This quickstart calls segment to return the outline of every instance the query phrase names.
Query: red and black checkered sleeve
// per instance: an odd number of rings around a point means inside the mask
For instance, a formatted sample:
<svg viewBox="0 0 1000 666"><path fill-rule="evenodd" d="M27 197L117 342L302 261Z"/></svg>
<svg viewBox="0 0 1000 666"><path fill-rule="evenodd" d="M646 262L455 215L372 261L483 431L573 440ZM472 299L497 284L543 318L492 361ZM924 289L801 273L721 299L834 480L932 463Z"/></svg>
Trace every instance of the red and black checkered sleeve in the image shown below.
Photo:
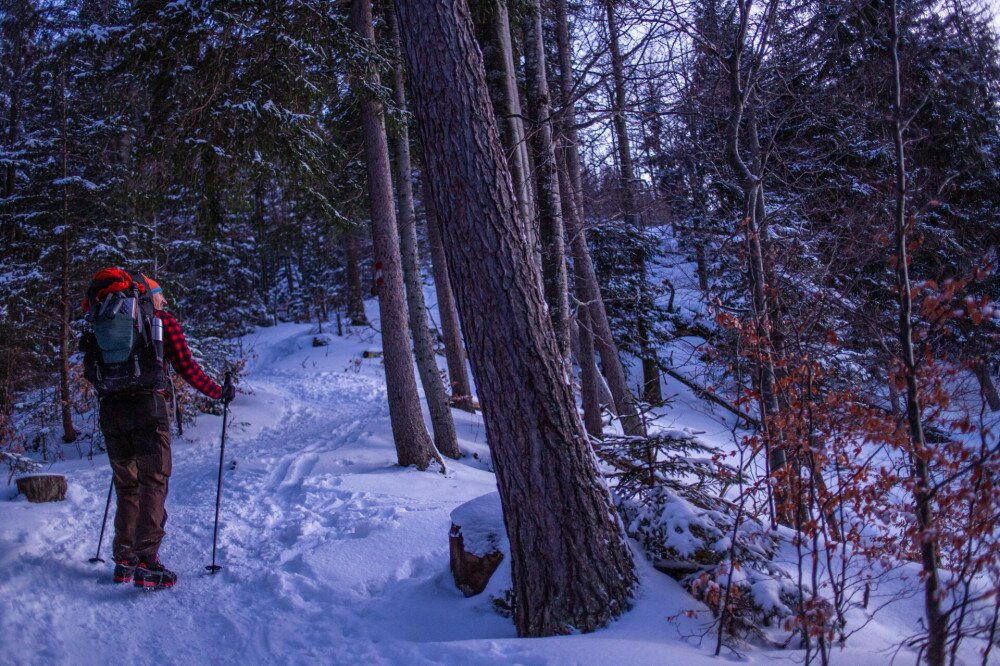
<svg viewBox="0 0 1000 666"><path fill-rule="evenodd" d="M179 323L169 312L160 310L155 313L163 323L164 333L163 337L165 357L169 360L175 371L193 387L212 399L219 399L221 395L221 387L207 376L192 356Z"/></svg>

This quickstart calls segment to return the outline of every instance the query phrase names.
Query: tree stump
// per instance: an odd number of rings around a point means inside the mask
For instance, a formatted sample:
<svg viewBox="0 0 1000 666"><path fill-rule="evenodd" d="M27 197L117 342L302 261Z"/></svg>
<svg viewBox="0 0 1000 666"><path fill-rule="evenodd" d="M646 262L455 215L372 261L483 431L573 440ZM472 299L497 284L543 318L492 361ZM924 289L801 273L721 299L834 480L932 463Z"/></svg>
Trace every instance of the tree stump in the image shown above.
<svg viewBox="0 0 1000 666"><path fill-rule="evenodd" d="M477 498L458 507L451 513L452 523L449 538L451 568L456 585L468 598L482 592L503 559L507 541L498 493L494 492Z"/></svg>
<svg viewBox="0 0 1000 666"><path fill-rule="evenodd" d="M67 490L67 483L64 476L52 474L40 474L20 477L16 481L18 491L26 497L29 501L38 503L60 501L64 500Z"/></svg>

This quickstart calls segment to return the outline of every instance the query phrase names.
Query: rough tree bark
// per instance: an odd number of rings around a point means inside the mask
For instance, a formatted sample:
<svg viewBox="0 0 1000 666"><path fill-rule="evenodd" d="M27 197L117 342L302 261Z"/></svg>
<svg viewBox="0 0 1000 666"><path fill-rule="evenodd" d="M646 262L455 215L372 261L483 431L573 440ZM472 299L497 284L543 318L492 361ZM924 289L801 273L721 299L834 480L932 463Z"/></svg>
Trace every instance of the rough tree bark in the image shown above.
<svg viewBox="0 0 1000 666"><path fill-rule="evenodd" d="M927 445L922 423L916 360L912 337L912 296L908 265L906 196L907 184L904 144L904 131L905 121L902 110L901 76L899 58L899 38L896 0L891 0L890 42L893 125L892 132L895 155L895 184L894 237L896 285L899 302L898 335L906 389L905 404L912 450L913 472L915 479L914 494L924 589L927 636L926 660L930 666L944 666L949 619L941 611L939 567L935 535L936 523L933 513L933 488L929 464L932 454Z"/></svg>
<svg viewBox="0 0 1000 666"><path fill-rule="evenodd" d="M611 332L611 328L588 247L584 225L584 211L581 178L581 166L576 129L576 120L572 96L575 84L573 75L566 0L555 0L557 45L559 57L560 88L562 95L561 139L565 147L566 171L575 204L575 211L570 211L564 218L572 252L577 296L582 306L587 307L596 350L600 355L603 370L616 412L620 416L624 432L629 435L640 436L644 434L644 428L637 412L634 398L629 389L625 373Z"/></svg>
<svg viewBox="0 0 1000 666"><path fill-rule="evenodd" d="M439 214L474 375L479 391L511 548L515 624L521 636L540 636L594 630L627 608L635 582L634 564L576 410L573 393L548 316L524 221L520 217L487 90L481 55L474 39L471 16L465 0L408 0L397 3L415 110L429 171L436 176L428 183Z"/></svg>
<svg viewBox="0 0 1000 666"><path fill-rule="evenodd" d="M439 225L433 203L425 186L423 199L425 208L428 242L431 252L432 268L435 279L435 288L438 301L438 307L452 394L451 401L455 407L471 413L476 411L467 369L467 358L463 341L453 292L448 272L448 267Z"/></svg>
<svg viewBox="0 0 1000 666"><path fill-rule="evenodd" d="M612 114L618 152L620 177L623 197L625 221L637 229L642 228L635 185L636 180L630 142L625 121L625 89L623 59L620 51L617 21L615 15L616 0L606 0L606 7L612 68L613 88ZM641 311L636 319L643 372L643 393L646 401L655 404L662 403L662 396L659 367L655 349L650 344L650 324L645 314ZM646 288L646 270L645 261L640 259L635 267L639 272L642 289Z"/></svg>
<svg viewBox="0 0 1000 666"><path fill-rule="evenodd" d="M546 62L541 10L538 0L528 0L524 5L523 29L526 88L531 122L531 144L533 148L537 216L542 259L542 278L550 316L561 352L568 364L571 353L568 295L563 220L551 114L551 99L546 68Z"/></svg>
<svg viewBox="0 0 1000 666"><path fill-rule="evenodd" d="M372 96L361 91L360 107L372 218L372 232L375 258L381 269L381 284L377 284L390 417L399 465L404 466L414 465L419 469L426 469L437 455L423 421L412 362L398 235L393 202L393 189L390 172L387 140L381 104ZM350 25L360 38L369 43L374 42L371 0L353 0ZM372 86L379 86L378 72L369 71L365 73Z"/></svg>
<svg viewBox="0 0 1000 666"><path fill-rule="evenodd" d="M416 362L431 419L435 446L440 453L454 459L461 458L454 422L448 403L448 398L438 369L423 292L423 286L420 274L408 127L404 116L393 136L399 216L400 251ZM392 69L394 104L405 114L407 105L402 64L398 61ZM400 50L399 35L394 13L391 9L385 13L396 52Z"/></svg>

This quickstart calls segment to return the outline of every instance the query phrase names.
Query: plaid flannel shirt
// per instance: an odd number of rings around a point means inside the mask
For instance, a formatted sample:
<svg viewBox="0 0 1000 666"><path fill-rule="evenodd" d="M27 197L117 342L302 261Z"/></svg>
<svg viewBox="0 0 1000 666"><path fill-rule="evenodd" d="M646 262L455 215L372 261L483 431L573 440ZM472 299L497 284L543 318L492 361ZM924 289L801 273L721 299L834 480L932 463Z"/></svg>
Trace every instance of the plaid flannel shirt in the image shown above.
<svg viewBox="0 0 1000 666"><path fill-rule="evenodd" d="M193 387L210 398L218 400L221 396L221 387L207 376L198 364L193 358L181 328L174 316L165 310L157 310L154 315L160 318L163 324L164 332L163 337L165 358L169 360L175 371Z"/></svg>

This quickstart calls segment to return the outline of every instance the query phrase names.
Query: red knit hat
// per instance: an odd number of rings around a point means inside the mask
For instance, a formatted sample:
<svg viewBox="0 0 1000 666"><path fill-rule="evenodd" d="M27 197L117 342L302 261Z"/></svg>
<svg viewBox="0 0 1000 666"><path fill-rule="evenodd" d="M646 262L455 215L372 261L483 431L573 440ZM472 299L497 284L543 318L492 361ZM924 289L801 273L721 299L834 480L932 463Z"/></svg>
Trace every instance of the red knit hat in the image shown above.
<svg viewBox="0 0 1000 666"><path fill-rule="evenodd" d="M108 267L97 271L93 276L82 304L84 312L88 311L91 303L99 303L109 294L130 289L135 286L141 294L147 294L147 284L149 295L164 292L156 281L140 273L142 279L138 281L134 280L131 274L124 270L116 267Z"/></svg>
<svg viewBox="0 0 1000 666"><path fill-rule="evenodd" d="M117 267L109 267L97 271L93 276L82 304L84 312L88 312L91 302L100 302L110 293L130 289L135 283L129 273ZM145 289L140 284L140 290Z"/></svg>
<svg viewBox="0 0 1000 666"><path fill-rule="evenodd" d="M164 302L166 302L165 296L163 294L163 290L159 283L151 278L144 275L145 280L149 286L149 295L151 296L158 293L164 298Z"/></svg>

